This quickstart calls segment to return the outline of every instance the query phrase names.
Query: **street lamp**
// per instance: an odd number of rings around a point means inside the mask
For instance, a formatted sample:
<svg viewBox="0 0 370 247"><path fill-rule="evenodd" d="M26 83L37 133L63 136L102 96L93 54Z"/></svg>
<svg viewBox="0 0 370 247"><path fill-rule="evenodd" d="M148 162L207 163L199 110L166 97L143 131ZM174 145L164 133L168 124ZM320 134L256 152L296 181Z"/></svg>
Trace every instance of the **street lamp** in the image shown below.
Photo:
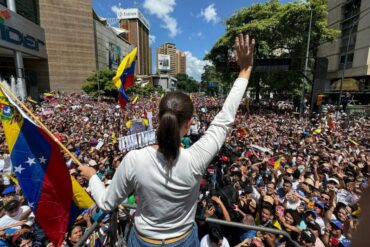
<svg viewBox="0 0 370 247"><path fill-rule="evenodd" d="M310 13L310 17L308 35L307 44L305 61L305 65L304 70L305 76L307 79L308 71L309 50L310 48L311 30L312 26L313 10L311 7L310 3L309 5ZM303 116L304 110L304 94L305 88L304 83L302 83L302 87L300 105L300 118L304 117Z"/></svg>

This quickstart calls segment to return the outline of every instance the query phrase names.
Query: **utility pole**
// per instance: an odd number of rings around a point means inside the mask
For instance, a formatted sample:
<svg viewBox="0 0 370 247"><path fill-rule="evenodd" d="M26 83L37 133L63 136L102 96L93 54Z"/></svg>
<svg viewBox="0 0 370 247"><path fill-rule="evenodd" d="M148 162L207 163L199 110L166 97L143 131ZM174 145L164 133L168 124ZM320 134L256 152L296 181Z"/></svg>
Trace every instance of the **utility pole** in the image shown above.
<svg viewBox="0 0 370 247"><path fill-rule="evenodd" d="M309 27L307 43L306 54L304 71L306 79L308 76L308 68L309 52L311 35L312 21L313 14L313 10L309 4L310 12L310 16ZM304 96L305 88L304 83L302 83L302 87L300 105L300 120L303 116L304 112Z"/></svg>

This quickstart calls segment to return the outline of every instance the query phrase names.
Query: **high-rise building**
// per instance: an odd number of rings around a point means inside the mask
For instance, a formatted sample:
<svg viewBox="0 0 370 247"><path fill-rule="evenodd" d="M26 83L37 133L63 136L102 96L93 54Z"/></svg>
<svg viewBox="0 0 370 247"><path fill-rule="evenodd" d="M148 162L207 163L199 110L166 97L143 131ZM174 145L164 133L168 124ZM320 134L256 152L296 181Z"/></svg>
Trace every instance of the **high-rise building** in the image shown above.
<svg viewBox="0 0 370 247"><path fill-rule="evenodd" d="M149 65L149 71L148 75L151 75L153 73L152 68L152 49L153 48L149 47L149 62L150 60Z"/></svg>
<svg viewBox="0 0 370 247"><path fill-rule="evenodd" d="M157 49L156 53L157 68L157 72L166 72L161 69L163 64L162 63L164 62L159 61L159 57L162 59L166 59L166 56L169 57L169 63L170 67L168 73L169 74L173 76L180 73L186 73L186 55L185 53L178 50L177 49L175 44L171 43L165 43L158 48Z"/></svg>
<svg viewBox="0 0 370 247"><path fill-rule="evenodd" d="M186 55L185 53L178 50L176 51L177 61L177 74L186 74Z"/></svg>
<svg viewBox="0 0 370 247"><path fill-rule="evenodd" d="M73 0L55 1L43 0L39 0L40 25L45 30L46 46L48 57L48 61L50 80L50 88L55 90L68 91L81 91L81 85L86 79L90 75L96 70L96 61L94 35L92 5L91 0L83 0L79 1Z"/></svg>
<svg viewBox="0 0 370 247"><path fill-rule="evenodd" d="M169 69L168 73L173 76L177 74L177 68L176 63L177 65L176 45L172 43L165 43L158 48L157 49L156 63L157 65L157 72L160 72L161 69L159 65L159 58L158 60L159 54L165 55L169 55L170 60L169 63Z"/></svg>
<svg viewBox="0 0 370 247"><path fill-rule="evenodd" d="M124 9L117 18L120 19L120 27L128 31L127 36L127 40L132 44L138 48L138 58L136 64L135 73L139 75L146 75L151 74L150 65L151 62L150 57L151 57L149 43L149 35L150 25L148 21L142 13L136 8L131 9Z"/></svg>
<svg viewBox="0 0 370 247"><path fill-rule="evenodd" d="M370 1L366 0L329 0L327 5L328 15L328 26L341 31L341 35L333 42L322 44L318 50L318 57L324 57L328 59L328 64L327 83L325 83L324 91L329 94L338 95L341 89L344 91L348 91L353 95L355 95L355 99L361 101L366 98L369 101L368 93L370 93L370 65L369 61L370 55L370 34L369 30L370 26L370 16L367 10L370 9ZM344 71L344 81L340 80ZM345 61L347 66L344 67Z"/></svg>

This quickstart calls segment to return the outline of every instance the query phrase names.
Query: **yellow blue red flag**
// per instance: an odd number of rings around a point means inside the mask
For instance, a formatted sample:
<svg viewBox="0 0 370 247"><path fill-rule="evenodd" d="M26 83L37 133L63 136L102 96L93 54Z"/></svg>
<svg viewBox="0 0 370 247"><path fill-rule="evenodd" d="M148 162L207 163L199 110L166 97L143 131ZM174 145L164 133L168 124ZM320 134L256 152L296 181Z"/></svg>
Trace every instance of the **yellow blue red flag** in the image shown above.
<svg viewBox="0 0 370 247"><path fill-rule="evenodd" d="M134 76L135 64L137 53L137 48L134 48L122 61L118 68L115 76L113 79L113 83L119 92L118 98L121 106L123 108L125 107L128 101L128 98L125 91L128 87L130 87L134 85Z"/></svg>
<svg viewBox="0 0 370 247"><path fill-rule="evenodd" d="M65 233L68 227L84 209L93 205L93 201L84 190L70 175L64 159L58 146L52 138L41 128L28 117L4 91L0 89L0 115L14 171L22 191L37 219L47 236L55 245L60 246L63 242Z"/></svg>

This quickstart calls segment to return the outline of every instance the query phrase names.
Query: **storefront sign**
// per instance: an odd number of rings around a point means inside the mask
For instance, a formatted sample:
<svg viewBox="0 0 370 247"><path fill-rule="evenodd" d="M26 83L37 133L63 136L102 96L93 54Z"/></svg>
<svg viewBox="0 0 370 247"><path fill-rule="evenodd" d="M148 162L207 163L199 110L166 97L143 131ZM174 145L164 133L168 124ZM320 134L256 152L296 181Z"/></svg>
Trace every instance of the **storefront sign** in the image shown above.
<svg viewBox="0 0 370 247"><path fill-rule="evenodd" d="M124 9L124 10L119 12L117 18L122 19L139 19L148 30L150 30L150 26L149 22L141 12L136 8L132 8L134 9Z"/></svg>
<svg viewBox="0 0 370 247"><path fill-rule="evenodd" d="M40 26L13 12L8 9L4 8L0 10L0 47L6 48L19 51L42 58L47 58L46 50L45 45L45 37L44 30Z"/></svg>

